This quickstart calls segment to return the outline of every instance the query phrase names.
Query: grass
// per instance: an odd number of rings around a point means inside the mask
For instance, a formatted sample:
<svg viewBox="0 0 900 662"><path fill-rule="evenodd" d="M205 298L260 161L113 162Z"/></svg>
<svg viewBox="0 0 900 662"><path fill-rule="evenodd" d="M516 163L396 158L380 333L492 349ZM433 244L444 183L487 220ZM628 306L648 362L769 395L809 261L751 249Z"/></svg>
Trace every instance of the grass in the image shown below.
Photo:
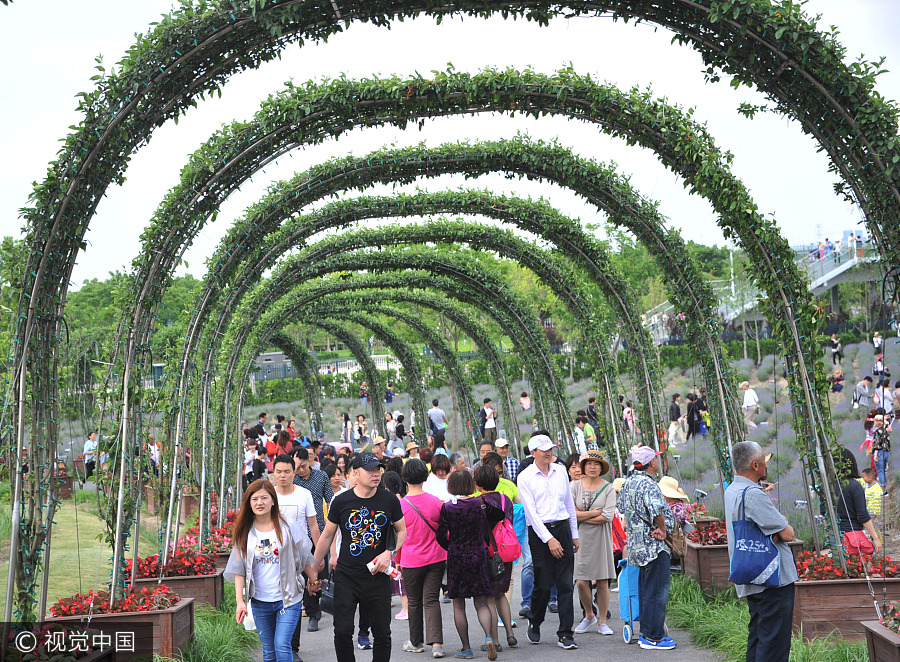
<svg viewBox="0 0 900 662"><path fill-rule="evenodd" d="M105 590L111 568L111 550L102 540L106 525L97 515L94 493L76 489L77 507L73 499L65 500L57 510L52 530L50 568L48 588L48 609L59 599L92 589ZM7 580L6 566L9 556L9 536L11 513L7 503L0 506L0 533L4 545L0 555L5 563L0 576L0 610L5 604ZM156 519L142 515L139 554L156 553L157 545Z"/></svg>
<svg viewBox="0 0 900 662"><path fill-rule="evenodd" d="M742 662L746 657L748 614L746 602L737 598L733 587L714 597L706 595L696 581L673 575L666 615L669 625L691 631L691 640L697 645L724 653L727 662ZM833 633L827 637L810 640L804 640L796 636L792 638L790 662L864 662L869 659L865 641L850 642Z"/></svg>
<svg viewBox="0 0 900 662"><path fill-rule="evenodd" d="M236 608L234 586L226 582L225 599L219 610L208 607L197 607L195 614L195 629L191 645L181 658L182 662L246 662L252 658L251 650L259 645L259 639L256 631L246 631L242 625L237 624L234 617Z"/></svg>

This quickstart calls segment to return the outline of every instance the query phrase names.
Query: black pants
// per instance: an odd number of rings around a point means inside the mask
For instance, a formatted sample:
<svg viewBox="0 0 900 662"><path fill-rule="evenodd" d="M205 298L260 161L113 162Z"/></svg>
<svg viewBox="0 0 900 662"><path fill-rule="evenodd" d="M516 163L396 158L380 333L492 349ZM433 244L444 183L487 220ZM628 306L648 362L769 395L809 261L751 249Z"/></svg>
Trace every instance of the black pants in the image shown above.
<svg viewBox="0 0 900 662"><path fill-rule="evenodd" d="M320 616L320 595L317 593L311 593L304 588L303 602L303 606L306 613L309 618L316 618ZM318 572L318 579L328 579L329 575L329 556L326 554L325 564L324 568ZM313 545L313 553L315 553L315 545Z"/></svg>
<svg viewBox="0 0 900 662"><path fill-rule="evenodd" d="M543 542L530 526L528 529L528 541L531 552L534 571L534 586L531 599L532 624L539 626L543 622L553 586L557 588L557 599L559 622L557 637L573 637L574 608L573 601L574 548L568 519L546 525L550 533L562 545L563 555L559 560L551 554L548 544Z"/></svg>
<svg viewBox="0 0 900 662"><path fill-rule="evenodd" d="M91 478L95 471L96 464L94 460L90 460L85 463L86 476L85 474L85 480L89 480Z"/></svg>
<svg viewBox="0 0 900 662"><path fill-rule="evenodd" d="M750 616L746 657L747 662L788 662L791 644L792 622L795 593L794 584L777 588L769 588L759 593L747 597Z"/></svg>
<svg viewBox="0 0 900 662"><path fill-rule="evenodd" d="M372 576L363 568L363 573L347 573L339 564L334 573L334 644L337 662L355 662L355 649L353 640L355 615L358 606L366 611L374 640L373 645L373 662L389 662L391 653L391 585L389 577L383 573Z"/></svg>

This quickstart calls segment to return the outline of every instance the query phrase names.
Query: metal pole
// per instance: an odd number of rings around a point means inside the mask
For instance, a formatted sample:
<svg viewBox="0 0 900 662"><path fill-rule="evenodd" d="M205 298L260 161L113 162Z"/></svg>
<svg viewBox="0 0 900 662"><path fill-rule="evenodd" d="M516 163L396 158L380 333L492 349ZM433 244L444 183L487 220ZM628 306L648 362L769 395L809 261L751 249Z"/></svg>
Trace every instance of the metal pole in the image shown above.
<svg viewBox="0 0 900 662"><path fill-rule="evenodd" d="M125 487L126 463L128 448L128 422L131 415L129 398L130 394L131 353L134 331L130 331L125 353L125 363L123 396L123 416L120 443L119 483L118 488L115 539L111 580L111 596L115 599L119 594L118 586L119 568L123 554L124 502Z"/></svg>
<svg viewBox="0 0 900 662"><path fill-rule="evenodd" d="M206 520L206 487L207 465L208 410L208 374L204 378L204 385L202 395L202 444L201 467L201 479L198 520L198 553L202 547L204 536Z"/></svg>
<svg viewBox="0 0 900 662"><path fill-rule="evenodd" d="M801 464L801 470L805 492L808 513L811 525L814 545L817 552L821 552L821 545L816 527L816 523L815 516L812 505L809 500L810 498L810 488L808 482L807 473L808 469L805 458L802 454L800 458Z"/></svg>
<svg viewBox="0 0 900 662"><path fill-rule="evenodd" d="M26 374L27 341L23 347L19 378L19 405L15 471L16 471L12 497L12 510L10 556L8 571L4 624L12 622L12 608L15 584L16 566L18 558L20 541L20 517L22 486L22 472L24 448L25 426Z"/></svg>
<svg viewBox="0 0 900 662"><path fill-rule="evenodd" d="M227 447L228 435L227 415L228 407L228 393L227 388L224 395L225 403L223 421L222 462L221 470L220 487L218 499L217 526L220 527L224 526L227 507L225 500Z"/></svg>
<svg viewBox="0 0 900 662"><path fill-rule="evenodd" d="M135 518L134 541L132 555L131 589L134 588L138 563L139 553L140 519L140 515L144 491L142 487L139 491L136 505Z"/></svg>
<svg viewBox="0 0 900 662"><path fill-rule="evenodd" d="M47 599L48 595L48 585L50 562L50 554L52 527L52 519L48 519L47 524L47 531L45 543L39 607L39 621L45 621ZM54 498L53 494L56 490L51 487L50 493L47 500ZM55 462L54 464L51 481L55 479Z"/></svg>

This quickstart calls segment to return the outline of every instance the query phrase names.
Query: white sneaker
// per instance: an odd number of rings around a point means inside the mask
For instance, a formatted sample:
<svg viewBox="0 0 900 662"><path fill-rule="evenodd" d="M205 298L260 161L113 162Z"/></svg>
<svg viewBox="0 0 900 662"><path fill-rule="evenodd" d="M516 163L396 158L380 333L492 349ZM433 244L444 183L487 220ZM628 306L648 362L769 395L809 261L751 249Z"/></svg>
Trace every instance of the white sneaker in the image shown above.
<svg viewBox="0 0 900 662"><path fill-rule="evenodd" d="M618 583L616 586L610 589L610 592L613 593L617 593L619 592L619 588Z"/></svg>
<svg viewBox="0 0 900 662"><path fill-rule="evenodd" d="M597 621L596 615L590 619L584 618L580 623L574 630L575 633L584 633L588 631L592 625L596 625Z"/></svg>
<svg viewBox="0 0 900 662"><path fill-rule="evenodd" d="M420 645L415 645L410 641L406 641L403 646L403 651L413 653L420 653L424 652L424 647Z"/></svg>
<svg viewBox="0 0 900 662"><path fill-rule="evenodd" d="M603 635L613 635L614 632L606 623L602 623L598 628L598 632Z"/></svg>

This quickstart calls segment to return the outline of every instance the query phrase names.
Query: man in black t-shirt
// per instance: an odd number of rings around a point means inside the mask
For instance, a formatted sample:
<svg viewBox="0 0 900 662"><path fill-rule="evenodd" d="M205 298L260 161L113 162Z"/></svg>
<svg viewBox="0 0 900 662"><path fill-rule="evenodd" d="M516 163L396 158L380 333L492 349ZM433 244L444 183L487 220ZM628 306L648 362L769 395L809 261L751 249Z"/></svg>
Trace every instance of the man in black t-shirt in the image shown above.
<svg viewBox="0 0 900 662"><path fill-rule="evenodd" d="M334 645L338 662L355 662L353 641L354 621L357 606L363 606L368 613L373 637L373 662L389 662L391 650L390 611L391 589L390 579L384 571L391 566L391 560L402 546L406 536L406 527L399 499L388 490L379 490L383 464L374 454L366 452L355 457L350 468L357 476L357 486L336 496L330 506L326 525L316 548L315 565L322 563L338 530L341 532L341 545L334 574ZM389 546L388 541L392 528L396 535L396 542ZM310 590L317 591L319 584L311 583ZM375 563L372 571L367 567L368 563Z"/></svg>

